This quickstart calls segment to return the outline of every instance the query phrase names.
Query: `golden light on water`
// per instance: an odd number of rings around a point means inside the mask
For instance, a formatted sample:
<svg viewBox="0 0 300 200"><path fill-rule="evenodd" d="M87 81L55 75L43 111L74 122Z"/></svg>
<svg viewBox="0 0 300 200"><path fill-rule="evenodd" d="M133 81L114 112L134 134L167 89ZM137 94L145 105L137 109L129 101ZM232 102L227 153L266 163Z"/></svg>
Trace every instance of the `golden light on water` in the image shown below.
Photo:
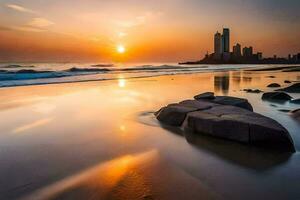
<svg viewBox="0 0 300 200"><path fill-rule="evenodd" d="M121 78L118 80L118 84L120 88L124 88L126 85L126 80L122 78Z"/></svg>

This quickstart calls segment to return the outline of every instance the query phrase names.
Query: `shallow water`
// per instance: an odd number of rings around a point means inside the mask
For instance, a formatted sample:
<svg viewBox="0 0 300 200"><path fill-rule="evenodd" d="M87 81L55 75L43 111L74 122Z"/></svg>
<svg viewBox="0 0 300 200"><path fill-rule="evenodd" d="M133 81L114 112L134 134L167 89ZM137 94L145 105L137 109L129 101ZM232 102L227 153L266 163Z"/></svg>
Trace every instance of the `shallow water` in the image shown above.
<svg viewBox="0 0 300 200"><path fill-rule="evenodd" d="M140 79L119 79L110 81L4 88L0 90L0 199L135 199L199 199L202 194L204 199L213 197L219 199L300 199L300 155L300 124L292 119L289 114L278 110L284 109L293 110L300 106L287 103L265 102L260 99L261 94L249 94L240 90L247 88L271 90L265 86L276 81L286 87L283 80L300 81L300 73L227 71L221 72L155 77ZM213 90L218 95L229 95L247 98L254 107L255 111L275 119L288 129L294 141L297 152L293 154L276 154L222 140L197 136L190 134L183 136L181 132L161 127L151 113L164 105L190 98L199 93ZM300 94L290 94L295 98L300 98Z"/></svg>

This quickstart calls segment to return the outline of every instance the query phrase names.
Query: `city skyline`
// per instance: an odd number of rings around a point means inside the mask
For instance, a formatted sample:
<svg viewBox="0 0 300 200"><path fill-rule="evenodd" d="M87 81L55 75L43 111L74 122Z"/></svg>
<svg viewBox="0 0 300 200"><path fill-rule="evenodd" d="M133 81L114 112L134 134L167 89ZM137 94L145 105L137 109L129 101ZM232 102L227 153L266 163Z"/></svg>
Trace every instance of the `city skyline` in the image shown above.
<svg viewBox="0 0 300 200"><path fill-rule="evenodd" d="M300 52L300 43L299 39L300 28L298 20L300 15L297 9L300 5L300 1L290 0L284 2L276 0L247 1L237 0L229 0L225 2L220 0L206 1L184 0L165 0L158 4L154 2L142 2L135 0L119 0L105 1L89 0L88 2L80 0L62 2L57 0L38 2L31 0L2 0L0 6L0 61L87 61L91 60L108 61L114 61L119 59L116 49L121 47L125 50L121 59L127 62L154 62L177 61L198 58L207 51L212 52L214 48L211 44L211 35L222 26L231 27L232 33L228 42L238 41L249 46L255 46L258 51L263 52L267 57L275 54L279 56L286 56L291 52Z"/></svg>
<svg viewBox="0 0 300 200"><path fill-rule="evenodd" d="M294 51L292 54L290 53L286 56L281 57L276 55L276 54L271 57L263 57L264 53L260 51L254 52L255 51L253 46L246 46L248 45L243 46L238 42L233 42L235 45L232 46L232 52L231 49L231 42L230 40L231 36L231 32L229 28L223 28L222 34L218 31L214 34L213 41L213 45L214 49L212 54L207 51L204 58L200 60L194 61L181 62L178 64L300 64L300 51L296 53Z"/></svg>

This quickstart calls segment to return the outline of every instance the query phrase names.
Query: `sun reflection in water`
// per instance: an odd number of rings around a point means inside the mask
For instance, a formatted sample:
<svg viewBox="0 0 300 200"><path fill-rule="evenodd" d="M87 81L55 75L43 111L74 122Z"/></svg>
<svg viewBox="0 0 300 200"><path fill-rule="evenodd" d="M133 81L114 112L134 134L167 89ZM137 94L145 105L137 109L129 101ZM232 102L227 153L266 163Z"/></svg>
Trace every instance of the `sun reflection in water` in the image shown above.
<svg viewBox="0 0 300 200"><path fill-rule="evenodd" d="M22 199L29 200L36 199L34 200L59 199L54 197L59 197L60 195L67 194L77 189L79 190L83 188L85 189L82 194L87 195L87 199L92 199L89 197L96 197L99 199L103 199L114 190L122 190L122 187L120 187L120 183L124 181L133 188L138 188L145 184L144 183L140 176L131 176L131 172L135 171L136 167L141 165L146 162L148 162L157 156L157 150L154 149L149 151L138 154L131 154L117 158L113 160L105 162L90 168L82 171L72 176L63 179L44 188L38 190L34 192L30 195ZM93 193L84 193L84 191L89 191ZM126 182L129 176L130 180Z"/></svg>
<svg viewBox="0 0 300 200"><path fill-rule="evenodd" d="M124 78L120 78L119 80L118 78L118 84L120 88L124 88L126 85L126 80Z"/></svg>

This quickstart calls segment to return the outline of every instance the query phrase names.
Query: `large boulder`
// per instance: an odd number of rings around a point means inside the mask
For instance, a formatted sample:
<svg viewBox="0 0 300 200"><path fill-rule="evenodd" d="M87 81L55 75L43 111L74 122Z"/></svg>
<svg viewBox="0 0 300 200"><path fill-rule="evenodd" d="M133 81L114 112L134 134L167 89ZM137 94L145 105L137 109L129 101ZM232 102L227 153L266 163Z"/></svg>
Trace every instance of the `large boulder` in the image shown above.
<svg viewBox="0 0 300 200"><path fill-rule="evenodd" d="M165 124L173 126L181 126L181 125L185 119L187 114L191 112L193 112L197 110L197 108L190 107L186 107L178 104L172 104L162 108L156 114L157 119Z"/></svg>
<svg viewBox="0 0 300 200"><path fill-rule="evenodd" d="M282 149L290 151L295 151L293 142L287 130L277 122L272 119L245 109L236 106L219 104L201 100L188 100L175 104L171 104L163 108L159 111L156 114L157 119L164 124L183 128L187 131L191 131L197 134L203 134L253 145L257 145L265 147L274 147L277 149Z"/></svg>
<svg viewBox="0 0 300 200"><path fill-rule="evenodd" d="M210 109L201 111L192 112L187 114L186 121L184 124L184 128L190 131L201 134L205 134L217 137L236 141L245 143L269 147L270 146L278 148L282 148L286 149L290 151L294 151L294 147L293 142L287 130L277 122L274 120L253 112L250 112L246 110L231 106L221 106Z"/></svg>
<svg viewBox="0 0 300 200"><path fill-rule="evenodd" d="M253 111L253 107L252 106L248 101L249 100L241 98L226 96L218 96L212 101L215 103L223 105L229 105L242 108L251 111Z"/></svg>
<svg viewBox="0 0 300 200"><path fill-rule="evenodd" d="M264 93L262 96L263 101L264 100L271 101L288 101L292 99L292 97L286 93L282 92L266 92L268 93Z"/></svg>
<svg viewBox="0 0 300 200"><path fill-rule="evenodd" d="M282 91L290 93L300 93L300 83L296 83L288 87L281 89L276 90L278 91Z"/></svg>
<svg viewBox="0 0 300 200"><path fill-rule="evenodd" d="M157 117L157 119L165 124L173 126L181 126L185 119L187 114L198 110L203 110L211 108L213 106L217 106L217 104L215 104L208 102L201 102L194 100L187 100L181 102L177 104L171 104L167 106L162 108L157 112L155 114Z"/></svg>
<svg viewBox="0 0 300 200"><path fill-rule="evenodd" d="M213 103L224 105L229 105L238 107L249 110L249 111L253 111L253 107L251 105L248 101L249 100L241 98L226 96L216 96L213 98L205 98L199 99L199 97L208 95L206 94L208 93L205 93L198 95L194 97L196 100L203 101L207 101ZM213 93L212 94L214 97Z"/></svg>

